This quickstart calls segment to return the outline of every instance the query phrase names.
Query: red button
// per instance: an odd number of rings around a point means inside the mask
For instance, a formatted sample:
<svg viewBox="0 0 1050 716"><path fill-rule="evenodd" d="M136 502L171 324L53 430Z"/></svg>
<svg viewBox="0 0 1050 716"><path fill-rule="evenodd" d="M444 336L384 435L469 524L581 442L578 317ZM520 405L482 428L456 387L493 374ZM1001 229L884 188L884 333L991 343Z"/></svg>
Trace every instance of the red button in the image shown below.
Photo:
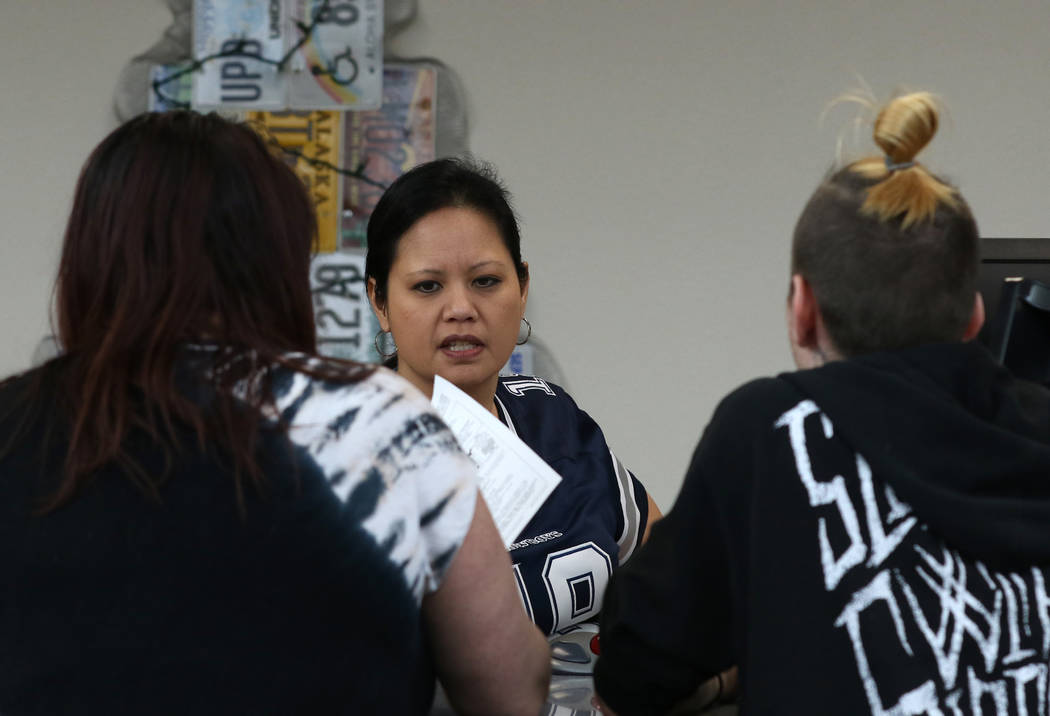
<svg viewBox="0 0 1050 716"><path fill-rule="evenodd" d="M590 640L590 648L592 652L597 655L601 654L599 636L601 636L597 634Z"/></svg>

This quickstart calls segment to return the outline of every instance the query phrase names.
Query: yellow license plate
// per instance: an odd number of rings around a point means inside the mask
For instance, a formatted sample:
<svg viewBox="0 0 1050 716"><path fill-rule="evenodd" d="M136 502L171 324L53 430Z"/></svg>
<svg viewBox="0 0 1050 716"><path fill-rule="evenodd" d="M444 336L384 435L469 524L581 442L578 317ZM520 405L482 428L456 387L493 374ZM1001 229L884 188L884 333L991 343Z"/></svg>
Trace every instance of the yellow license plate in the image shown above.
<svg viewBox="0 0 1050 716"><path fill-rule="evenodd" d="M340 225L342 175L337 169L340 159L343 113L332 111L294 111L274 112L252 111L247 113L247 118L265 138L280 145L289 164L305 184L316 208L319 238L319 252L324 253L337 251Z"/></svg>

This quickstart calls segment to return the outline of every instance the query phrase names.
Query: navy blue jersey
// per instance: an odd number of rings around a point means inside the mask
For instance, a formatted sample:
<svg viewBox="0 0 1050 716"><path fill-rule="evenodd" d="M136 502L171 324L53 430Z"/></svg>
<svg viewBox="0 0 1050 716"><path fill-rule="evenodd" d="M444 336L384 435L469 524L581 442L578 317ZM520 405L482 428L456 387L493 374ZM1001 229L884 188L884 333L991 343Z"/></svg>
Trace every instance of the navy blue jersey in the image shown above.
<svg viewBox="0 0 1050 716"><path fill-rule="evenodd" d="M608 580L613 570L628 558L640 541L648 518L646 491L610 450L599 427L560 387L538 378L524 376L500 377L495 399L502 421L563 478L559 485L509 548L516 578L528 616L546 633L551 634L598 615Z"/></svg>

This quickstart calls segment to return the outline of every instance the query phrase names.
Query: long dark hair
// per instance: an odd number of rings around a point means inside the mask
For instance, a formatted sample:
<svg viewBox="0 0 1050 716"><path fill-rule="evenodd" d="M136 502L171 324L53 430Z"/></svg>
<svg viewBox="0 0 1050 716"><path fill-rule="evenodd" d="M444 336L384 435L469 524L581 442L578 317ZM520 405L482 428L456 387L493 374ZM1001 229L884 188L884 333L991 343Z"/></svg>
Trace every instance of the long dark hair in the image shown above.
<svg viewBox="0 0 1050 716"><path fill-rule="evenodd" d="M131 434L143 433L163 448L167 466L183 446L176 425L192 427L200 445L214 445L231 464L239 501L243 499L245 481L261 487L263 478L254 458L262 405L272 403L271 370L278 363L305 369L305 362L284 357L289 353L316 355L316 340L309 282L310 255L316 240L316 217L304 185L251 128L215 115L182 111L137 116L111 133L90 155L76 187L56 283L56 310L59 338L65 352L45 373L58 382L63 404L55 416L68 440L63 479L43 509L52 509L70 500L98 468L115 461L133 481L153 496L167 475L146 473L132 458L125 444ZM207 400L177 382L177 361L187 342L204 340L215 345L197 379L203 381ZM326 377L355 381L371 369L348 363L310 364Z"/></svg>

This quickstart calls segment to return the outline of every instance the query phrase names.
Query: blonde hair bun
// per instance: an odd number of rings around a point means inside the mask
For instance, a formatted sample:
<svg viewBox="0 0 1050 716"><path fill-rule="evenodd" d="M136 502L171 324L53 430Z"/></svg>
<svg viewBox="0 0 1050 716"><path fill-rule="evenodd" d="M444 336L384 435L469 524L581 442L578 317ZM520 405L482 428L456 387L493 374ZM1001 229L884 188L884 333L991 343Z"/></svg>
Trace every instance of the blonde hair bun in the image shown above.
<svg viewBox="0 0 1050 716"><path fill-rule="evenodd" d="M894 163L906 163L914 160L915 156L927 145L937 131L939 120L939 113L936 98L930 92L916 92L894 98L884 106L875 119L873 136L875 142Z"/></svg>
<svg viewBox="0 0 1050 716"><path fill-rule="evenodd" d="M878 113L874 122L873 139L884 155L868 157L853 163L850 168L853 172L870 179L879 180L869 190L861 209L863 213L884 222L901 217L902 228L931 219L940 205L957 206L956 192L953 187L942 182L915 161L915 157L933 138L939 125L939 102L930 92L914 92L893 98Z"/></svg>

